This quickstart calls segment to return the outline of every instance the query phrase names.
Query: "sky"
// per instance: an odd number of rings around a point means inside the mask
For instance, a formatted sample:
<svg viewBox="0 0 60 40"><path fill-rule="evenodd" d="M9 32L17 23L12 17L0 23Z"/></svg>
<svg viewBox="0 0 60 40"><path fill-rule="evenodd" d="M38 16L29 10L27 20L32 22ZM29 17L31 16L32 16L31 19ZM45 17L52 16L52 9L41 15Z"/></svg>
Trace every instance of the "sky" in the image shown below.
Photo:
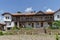
<svg viewBox="0 0 60 40"><path fill-rule="evenodd" d="M60 7L60 0L0 0L0 15L5 12L16 13L18 11L25 12L23 11L28 11L30 8L30 10L39 11L41 10L44 11L48 9L51 9L55 11L59 9Z"/></svg>
<svg viewBox="0 0 60 40"><path fill-rule="evenodd" d="M0 14L4 12L9 12L14 13L18 11L24 12L27 8L31 8L35 11L40 11L40 10L44 11L48 9L49 8L55 11L56 9L57 11L60 7L60 0L0 0Z"/></svg>

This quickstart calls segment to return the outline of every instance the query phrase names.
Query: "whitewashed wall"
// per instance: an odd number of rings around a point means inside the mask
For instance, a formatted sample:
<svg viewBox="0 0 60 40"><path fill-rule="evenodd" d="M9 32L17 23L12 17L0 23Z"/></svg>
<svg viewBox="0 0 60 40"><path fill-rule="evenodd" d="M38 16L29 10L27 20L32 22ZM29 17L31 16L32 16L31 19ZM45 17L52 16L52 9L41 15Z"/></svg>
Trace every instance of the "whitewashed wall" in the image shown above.
<svg viewBox="0 0 60 40"><path fill-rule="evenodd" d="M36 28L40 28L41 27L41 23L39 21L38 23L40 24L35 23Z"/></svg>
<svg viewBox="0 0 60 40"><path fill-rule="evenodd" d="M44 22L43 25L43 27L48 27L49 26L47 22Z"/></svg>
<svg viewBox="0 0 60 40"><path fill-rule="evenodd" d="M38 26L36 22L34 22L34 28L40 28L41 27L41 23L39 22ZM24 24L26 25L24 26L28 27L32 27L32 23L28 23L30 22ZM29 26L29 24L30 24L30 25Z"/></svg>
<svg viewBox="0 0 60 40"><path fill-rule="evenodd" d="M14 22L11 22L11 25L9 25L9 21L6 26L7 27L14 27Z"/></svg>
<svg viewBox="0 0 60 40"><path fill-rule="evenodd" d="M3 20L6 21L7 25L6 23L6 27L14 27L14 22L12 22L12 18L11 15L7 14L5 14ZM7 15L9 18L10 19L6 19ZM8 24L11 22L11 25Z"/></svg>
<svg viewBox="0 0 60 40"><path fill-rule="evenodd" d="M54 20L60 20L60 18L57 18L57 15L60 15L60 11L59 11L55 13L54 16Z"/></svg>
<svg viewBox="0 0 60 40"><path fill-rule="evenodd" d="M11 15L7 14L5 14L3 19L5 20L3 21L11 21L12 19ZM6 16L10 17L8 18L10 19L6 19Z"/></svg>

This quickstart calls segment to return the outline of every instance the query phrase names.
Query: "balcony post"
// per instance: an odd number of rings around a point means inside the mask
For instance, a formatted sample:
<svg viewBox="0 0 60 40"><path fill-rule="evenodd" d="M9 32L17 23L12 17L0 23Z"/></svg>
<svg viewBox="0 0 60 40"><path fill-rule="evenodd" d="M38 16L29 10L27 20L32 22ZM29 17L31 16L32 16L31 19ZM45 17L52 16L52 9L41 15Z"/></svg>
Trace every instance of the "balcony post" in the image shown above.
<svg viewBox="0 0 60 40"><path fill-rule="evenodd" d="M4 25L4 30L7 31L7 27L5 26Z"/></svg>
<svg viewBox="0 0 60 40"><path fill-rule="evenodd" d="M19 22L17 22L17 26L19 29Z"/></svg>

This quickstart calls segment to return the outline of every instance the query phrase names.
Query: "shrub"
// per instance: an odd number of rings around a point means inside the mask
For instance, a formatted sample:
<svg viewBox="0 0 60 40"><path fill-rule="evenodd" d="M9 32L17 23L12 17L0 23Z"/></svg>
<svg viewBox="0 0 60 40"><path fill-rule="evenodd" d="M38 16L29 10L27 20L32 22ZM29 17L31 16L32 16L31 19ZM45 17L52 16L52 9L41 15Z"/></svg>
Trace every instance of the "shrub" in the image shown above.
<svg viewBox="0 0 60 40"><path fill-rule="evenodd" d="M0 35L3 35L3 33L4 32L0 31Z"/></svg>
<svg viewBox="0 0 60 40"><path fill-rule="evenodd" d="M7 31L2 34L7 35L13 35L14 34L13 30L11 33L11 31Z"/></svg>
<svg viewBox="0 0 60 40"><path fill-rule="evenodd" d="M15 27L12 28L12 30L19 30L21 28L19 28L15 26Z"/></svg>
<svg viewBox="0 0 60 40"><path fill-rule="evenodd" d="M13 35L15 33L9 32L8 35Z"/></svg>
<svg viewBox="0 0 60 40"><path fill-rule="evenodd" d="M52 23L52 27L51 28L55 29L59 29L60 27L60 20L58 21L56 21Z"/></svg>
<svg viewBox="0 0 60 40"><path fill-rule="evenodd" d="M26 27L25 30L31 30L33 28L31 27Z"/></svg>
<svg viewBox="0 0 60 40"><path fill-rule="evenodd" d="M59 40L58 34L56 34L56 40Z"/></svg>
<svg viewBox="0 0 60 40"><path fill-rule="evenodd" d="M59 29L59 27L50 26L49 28L52 29Z"/></svg>

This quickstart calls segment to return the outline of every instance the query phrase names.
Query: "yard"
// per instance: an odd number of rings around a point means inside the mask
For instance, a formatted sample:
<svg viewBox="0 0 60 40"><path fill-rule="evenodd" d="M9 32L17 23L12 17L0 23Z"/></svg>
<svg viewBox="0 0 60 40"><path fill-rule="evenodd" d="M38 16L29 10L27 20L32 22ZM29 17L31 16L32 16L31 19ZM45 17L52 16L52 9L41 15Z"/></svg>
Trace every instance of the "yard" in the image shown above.
<svg viewBox="0 0 60 40"><path fill-rule="evenodd" d="M0 36L0 40L56 40L55 35L6 35L8 36L4 35L2 36Z"/></svg>
<svg viewBox="0 0 60 40"><path fill-rule="evenodd" d="M4 35L0 35L0 40L56 40L56 33L60 34L60 30L59 32L60 29L56 30L55 28L55 30L47 29L46 30L47 33L45 33L43 29L30 29L32 30L28 29L21 29L18 31L19 30L15 30L5 31L7 32L2 34ZM60 38L58 39L60 40ZM51 33L51 34L50 35L50 33ZM59 35L59 37L60 37L60 36Z"/></svg>

